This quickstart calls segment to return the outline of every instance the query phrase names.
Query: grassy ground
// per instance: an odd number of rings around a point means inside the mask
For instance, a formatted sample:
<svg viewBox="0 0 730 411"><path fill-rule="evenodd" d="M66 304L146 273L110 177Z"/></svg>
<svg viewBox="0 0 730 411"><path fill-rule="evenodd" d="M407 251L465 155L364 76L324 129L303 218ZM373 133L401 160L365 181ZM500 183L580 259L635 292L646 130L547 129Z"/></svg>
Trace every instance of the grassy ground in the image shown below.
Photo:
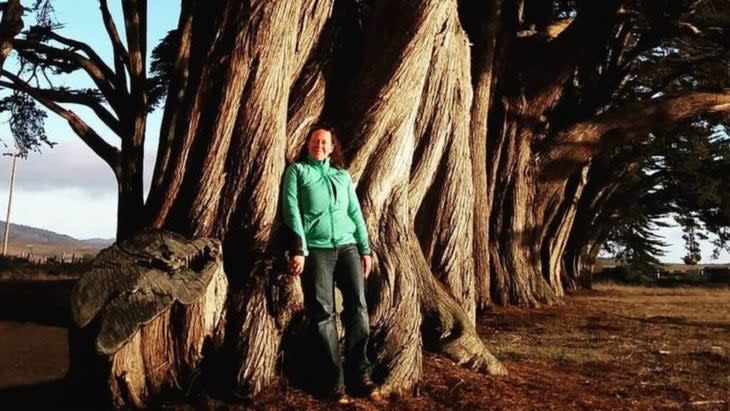
<svg viewBox="0 0 730 411"><path fill-rule="evenodd" d="M607 285L600 285L593 291L584 291L567 298L565 305L534 310L522 310L514 308L497 308L480 325L480 329L497 356L505 361L508 367L517 370L531 367L549 377L539 389L560 393L561 402L571 409L729 409L730 383L730 289L676 288L672 289ZM539 408L532 402L524 408Z"/></svg>
<svg viewBox="0 0 730 411"><path fill-rule="evenodd" d="M424 377L415 395L378 402L359 399L340 409L363 410L397 409L402 410L730 410L730 289L674 288L669 289L606 285L598 285L595 290L579 292L567 297L562 305L532 309L509 307L494 307L479 320L477 326L486 343L505 364L510 374L504 377L489 377L463 369L438 356L426 353L424 357ZM65 345L65 333L59 334L59 328L46 325L6 321L0 328L0 372L0 387L13 387L0 392L0 405L17 399L28 405L52 407L64 395L58 367L68 363L65 358L55 358L66 351L50 349L46 344L53 338L59 346ZM166 409L202 410L206 409L327 410L335 408L334 404L319 400L298 388L282 383L245 405L227 403L218 399L203 398L186 405L168 405ZM43 355L16 347L28 345L19 336L38 340L43 327L47 327ZM2 381L19 363L24 367L25 383L36 384L22 387ZM23 331L23 327L40 328L38 332Z"/></svg>
<svg viewBox="0 0 730 411"><path fill-rule="evenodd" d="M89 260L84 260L72 262L48 262L41 264L23 258L19 258L14 256L0 256L0 281L38 281L64 279L76 279L84 271L89 267Z"/></svg>

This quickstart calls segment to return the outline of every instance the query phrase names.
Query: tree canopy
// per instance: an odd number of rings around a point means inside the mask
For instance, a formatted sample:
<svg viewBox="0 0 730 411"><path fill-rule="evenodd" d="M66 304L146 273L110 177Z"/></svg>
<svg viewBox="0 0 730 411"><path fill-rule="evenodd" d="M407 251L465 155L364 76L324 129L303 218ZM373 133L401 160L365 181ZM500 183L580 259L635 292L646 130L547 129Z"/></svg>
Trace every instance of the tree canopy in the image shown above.
<svg viewBox="0 0 730 411"><path fill-rule="evenodd" d="M615 198L594 222L608 231L606 246L607 251L619 260L638 265L658 264L667 244L655 235L659 228L673 222L683 228L687 254L684 258L685 263L697 263L701 258L699 241L711 238L715 248L713 255L717 256L721 250L727 250L728 206L723 187L729 183L725 170L727 162L729 133L727 112L711 115L699 115L666 129L656 130L635 151L636 171L625 177L615 194ZM664 13L654 12L657 18L676 17L675 29L667 22L661 29L671 34L637 57L632 75L615 98L621 102L657 96L689 89L706 89L725 90L730 87L730 51L726 29L730 16L727 6L718 2L707 1L686 3L676 2ZM627 152L627 148L617 148L611 168L619 168L633 155Z"/></svg>

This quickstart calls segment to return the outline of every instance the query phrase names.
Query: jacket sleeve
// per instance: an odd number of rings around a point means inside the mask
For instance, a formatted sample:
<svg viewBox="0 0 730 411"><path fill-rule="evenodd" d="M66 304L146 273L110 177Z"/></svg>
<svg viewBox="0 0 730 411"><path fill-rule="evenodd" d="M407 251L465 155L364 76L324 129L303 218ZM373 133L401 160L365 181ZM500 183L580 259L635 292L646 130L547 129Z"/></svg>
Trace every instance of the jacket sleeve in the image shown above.
<svg viewBox="0 0 730 411"><path fill-rule="evenodd" d="M348 172L348 214L354 223L356 227L354 235L360 255L370 255L370 250L368 236L366 227L360 205L357 195L354 188L354 185Z"/></svg>
<svg viewBox="0 0 730 411"><path fill-rule="evenodd" d="M295 165L291 164L286 170L284 175L282 191L282 216L291 241L288 248L292 254L308 256L308 252L303 224L299 204L299 177Z"/></svg>

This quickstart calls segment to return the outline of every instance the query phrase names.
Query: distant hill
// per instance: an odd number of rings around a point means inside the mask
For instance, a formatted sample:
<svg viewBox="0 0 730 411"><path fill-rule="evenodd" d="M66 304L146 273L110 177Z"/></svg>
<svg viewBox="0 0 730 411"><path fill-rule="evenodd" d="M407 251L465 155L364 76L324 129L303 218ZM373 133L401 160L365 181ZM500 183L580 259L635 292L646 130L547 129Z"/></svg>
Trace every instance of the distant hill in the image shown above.
<svg viewBox="0 0 730 411"><path fill-rule="evenodd" d="M93 238L89 239L80 240L82 243L91 246L98 246L104 248L114 243L114 239Z"/></svg>
<svg viewBox="0 0 730 411"><path fill-rule="evenodd" d="M8 254L15 255L31 253L36 256L41 256L60 255L66 253L82 255L85 254L94 254L101 249L105 248L114 243L115 239L108 239L96 238L80 240L65 234L61 234L49 230L23 225L15 224L11 223L8 239ZM2 238L5 228L5 222L0 219L0 244L2 244Z"/></svg>

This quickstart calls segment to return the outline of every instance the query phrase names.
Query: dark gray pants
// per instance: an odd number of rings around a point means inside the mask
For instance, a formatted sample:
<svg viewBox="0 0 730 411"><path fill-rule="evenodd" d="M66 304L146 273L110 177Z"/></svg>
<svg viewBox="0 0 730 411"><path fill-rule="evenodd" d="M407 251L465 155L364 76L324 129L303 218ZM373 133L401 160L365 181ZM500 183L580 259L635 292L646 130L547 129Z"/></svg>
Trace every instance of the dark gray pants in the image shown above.
<svg viewBox="0 0 730 411"><path fill-rule="evenodd" d="M369 321L364 292L364 281L358 249L353 243L329 249L310 249L305 264L302 281L306 313L315 328L325 352L324 357L326 364L322 364L324 372L335 381L335 387L343 387L347 376L348 381L360 381L364 378L369 378L372 366L368 360L366 352L369 335ZM335 282L342 293L343 301L342 322L345 330L344 367L341 359L336 327L336 315L334 291Z"/></svg>

